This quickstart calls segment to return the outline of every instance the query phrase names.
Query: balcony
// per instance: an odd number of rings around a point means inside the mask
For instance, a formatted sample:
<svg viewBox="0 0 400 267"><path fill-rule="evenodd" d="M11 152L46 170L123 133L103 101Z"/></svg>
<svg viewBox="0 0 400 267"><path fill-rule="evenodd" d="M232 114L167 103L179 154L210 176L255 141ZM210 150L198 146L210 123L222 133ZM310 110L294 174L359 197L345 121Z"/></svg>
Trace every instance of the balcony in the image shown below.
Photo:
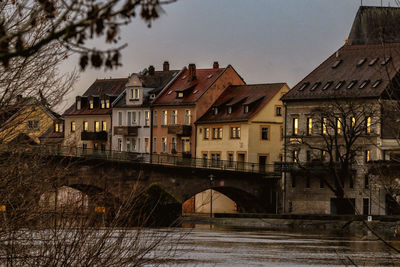
<svg viewBox="0 0 400 267"><path fill-rule="evenodd" d="M173 134L181 136L191 136L192 132L192 126L188 125L168 125L168 134Z"/></svg>
<svg viewBox="0 0 400 267"><path fill-rule="evenodd" d="M138 134L138 126L114 126L114 135L132 136L137 136Z"/></svg>
<svg viewBox="0 0 400 267"><path fill-rule="evenodd" d="M107 132L103 131L99 132L89 132L83 131L85 132L81 132L81 140L84 141L107 141L108 137L107 139L108 135Z"/></svg>

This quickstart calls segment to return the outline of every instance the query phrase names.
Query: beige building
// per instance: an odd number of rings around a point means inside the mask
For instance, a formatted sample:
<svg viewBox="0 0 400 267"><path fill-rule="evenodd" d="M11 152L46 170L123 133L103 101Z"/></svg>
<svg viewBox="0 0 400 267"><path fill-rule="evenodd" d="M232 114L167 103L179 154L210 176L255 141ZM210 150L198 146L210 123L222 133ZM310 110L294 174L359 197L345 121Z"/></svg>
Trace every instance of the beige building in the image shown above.
<svg viewBox="0 0 400 267"><path fill-rule="evenodd" d="M277 83L275 84L241 85L229 86L206 113L206 114L196 121L197 130L196 139L196 157L211 161L213 163L225 164L227 168L232 167L235 161L255 163L255 168L265 168L267 164L272 164L282 159L283 136L284 112L282 103L280 99L289 89L285 83Z"/></svg>

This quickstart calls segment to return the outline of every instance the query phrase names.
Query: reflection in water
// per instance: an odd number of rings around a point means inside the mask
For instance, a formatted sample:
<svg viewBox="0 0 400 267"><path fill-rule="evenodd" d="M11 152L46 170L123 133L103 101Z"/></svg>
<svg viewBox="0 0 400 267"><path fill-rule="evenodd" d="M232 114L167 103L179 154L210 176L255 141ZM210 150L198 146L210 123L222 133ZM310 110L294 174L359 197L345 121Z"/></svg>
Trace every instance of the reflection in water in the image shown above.
<svg viewBox="0 0 400 267"><path fill-rule="evenodd" d="M203 225L199 228L189 229L180 229L188 234L179 242L175 256L168 259L168 266L296 266L396 266L400 266L400 257L388 249L372 235L359 236L355 234L316 232L312 233L284 232L255 230L253 231L236 229L216 228ZM396 247L400 246L400 241L391 241Z"/></svg>

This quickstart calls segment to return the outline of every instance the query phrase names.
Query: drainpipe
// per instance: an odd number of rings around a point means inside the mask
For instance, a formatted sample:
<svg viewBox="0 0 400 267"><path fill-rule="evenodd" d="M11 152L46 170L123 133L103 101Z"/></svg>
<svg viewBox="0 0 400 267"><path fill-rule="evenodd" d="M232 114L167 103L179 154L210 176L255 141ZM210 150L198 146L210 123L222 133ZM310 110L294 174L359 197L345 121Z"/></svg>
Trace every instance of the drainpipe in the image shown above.
<svg viewBox="0 0 400 267"><path fill-rule="evenodd" d="M284 128L283 132L284 134L283 139L284 137L284 151L283 160L285 168L284 167L283 178L283 191L282 198L283 206L282 213L285 214L286 210L286 170L285 170L287 163L286 161L287 153L286 132L287 114L287 107L285 102L284 105L284 110L285 114L284 121Z"/></svg>

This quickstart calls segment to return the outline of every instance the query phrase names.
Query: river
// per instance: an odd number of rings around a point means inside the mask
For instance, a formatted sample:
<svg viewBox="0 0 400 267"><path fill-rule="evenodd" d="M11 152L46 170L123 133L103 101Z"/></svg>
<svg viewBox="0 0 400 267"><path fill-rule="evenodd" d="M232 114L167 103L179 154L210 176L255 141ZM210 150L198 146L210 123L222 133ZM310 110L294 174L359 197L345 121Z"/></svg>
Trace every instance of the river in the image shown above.
<svg viewBox="0 0 400 267"><path fill-rule="evenodd" d="M400 257L388 249L384 244L369 233L361 234L317 232L296 232L270 231L226 228L205 226L198 226L192 229L184 228L177 230L185 235L177 245L175 254L167 259L168 263L164 262L163 266L283 266L400 266ZM399 248L400 241L391 240L392 244Z"/></svg>

